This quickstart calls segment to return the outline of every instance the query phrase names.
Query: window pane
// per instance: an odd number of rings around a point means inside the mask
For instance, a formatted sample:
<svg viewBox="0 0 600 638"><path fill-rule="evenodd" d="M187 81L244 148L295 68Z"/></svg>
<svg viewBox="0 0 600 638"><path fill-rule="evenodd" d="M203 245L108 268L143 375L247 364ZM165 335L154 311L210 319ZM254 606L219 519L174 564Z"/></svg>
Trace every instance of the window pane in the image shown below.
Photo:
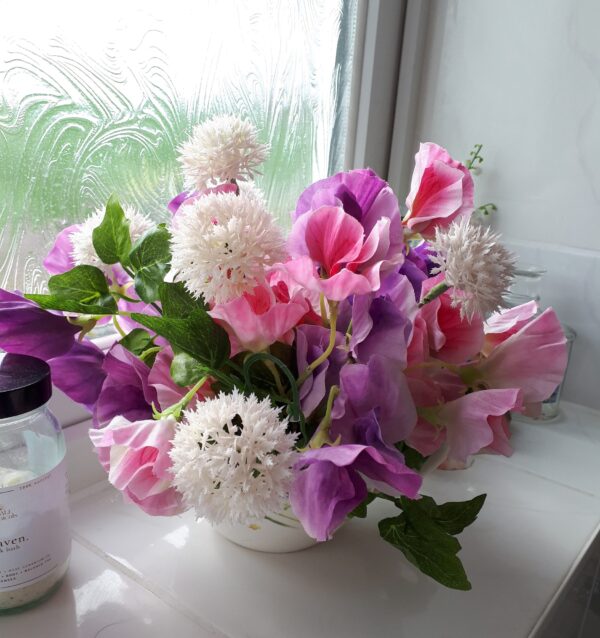
<svg viewBox="0 0 600 638"><path fill-rule="evenodd" d="M311 181L341 167L349 86L351 55L356 9L356 0L330 0L283 2L276 0L204 0L200 2L104 2L100 11L84 12L81 4L58 0L50 4L12 3L0 26L1 77L0 116L0 286L35 292L44 286L45 274L40 265L58 230L89 215L115 192L123 203L133 205L159 219L167 216L165 204L183 188L177 160L177 147L189 135L193 125L214 113L234 113L252 120L273 150L260 180L273 211L284 224L299 192Z"/></svg>

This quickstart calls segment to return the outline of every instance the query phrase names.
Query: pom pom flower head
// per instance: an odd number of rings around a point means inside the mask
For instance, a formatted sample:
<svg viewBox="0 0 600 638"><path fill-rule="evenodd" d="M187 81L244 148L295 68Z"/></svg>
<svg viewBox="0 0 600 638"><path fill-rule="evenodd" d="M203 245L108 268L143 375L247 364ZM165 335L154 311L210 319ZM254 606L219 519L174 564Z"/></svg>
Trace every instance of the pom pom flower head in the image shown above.
<svg viewBox="0 0 600 638"><path fill-rule="evenodd" d="M253 179L257 168L267 158L268 146L258 142L256 128L247 121L233 116L218 116L195 127L191 138L181 146L180 161L183 167L184 179L186 188L201 190L212 184L232 180L244 180Z"/></svg>
<svg viewBox="0 0 600 638"><path fill-rule="evenodd" d="M268 399L260 400L253 394L247 397L235 390L230 395L223 394L199 404L194 411L187 410L174 438L171 453L175 486L182 494L187 506L195 508L198 517L203 517L216 524L222 522L245 523L278 511L283 507L291 484L295 454L293 450L296 436L286 432L287 419L280 420L280 411L272 407Z"/></svg>
<svg viewBox="0 0 600 638"><path fill-rule="evenodd" d="M224 303L254 289L264 278L265 268L285 258L283 235L268 211L260 191L249 185L244 185L238 196L234 193L214 193L201 197L180 209L172 227L172 266L195 297L204 296L207 302Z"/></svg>
<svg viewBox="0 0 600 638"><path fill-rule="evenodd" d="M470 320L477 314L484 317L503 307L503 297L514 275L515 259L512 253L499 243L499 236L492 233L488 226L484 229L481 225L471 224L466 217L454 223L446 230L437 230L436 237L430 247L436 252L429 257L438 266L432 270L432 274L443 273L446 286L453 286L451 294L453 306L460 306L461 316Z"/></svg>

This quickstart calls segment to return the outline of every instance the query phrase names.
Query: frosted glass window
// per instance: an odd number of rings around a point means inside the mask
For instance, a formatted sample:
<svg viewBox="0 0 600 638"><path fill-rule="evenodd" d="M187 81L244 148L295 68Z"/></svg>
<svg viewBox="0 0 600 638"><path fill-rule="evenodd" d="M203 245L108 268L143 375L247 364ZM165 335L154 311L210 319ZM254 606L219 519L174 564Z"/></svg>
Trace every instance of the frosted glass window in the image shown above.
<svg viewBox="0 0 600 638"><path fill-rule="evenodd" d="M83 3L63 1L4 3L0 38L0 286L33 292L44 287L45 274L40 265L58 230L91 214L114 191L123 203L133 205L159 219L167 218L166 202L183 189L176 150L197 122L214 113L236 113L253 121L273 150L260 179L272 209L284 225L299 193L306 184L341 168L356 10L356 0L233 0L104 2L89 10Z"/></svg>

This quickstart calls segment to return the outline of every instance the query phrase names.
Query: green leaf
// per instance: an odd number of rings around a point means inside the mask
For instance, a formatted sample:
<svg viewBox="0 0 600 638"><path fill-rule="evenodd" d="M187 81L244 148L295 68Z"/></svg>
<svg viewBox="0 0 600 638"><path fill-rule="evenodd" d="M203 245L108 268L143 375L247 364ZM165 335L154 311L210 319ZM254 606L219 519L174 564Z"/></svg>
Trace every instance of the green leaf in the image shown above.
<svg viewBox="0 0 600 638"><path fill-rule="evenodd" d="M468 501L460 502L449 502L438 506L438 514L435 519L437 524L441 526L449 533L454 535L459 533L475 521L486 499L486 494L482 494Z"/></svg>
<svg viewBox="0 0 600 638"><path fill-rule="evenodd" d="M159 288L159 296L162 307L163 315L169 317L179 317L184 318L190 315L193 311L198 309L207 310L208 308L203 299L196 299L186 290L185 285L181 282L163 282Z"/></svg>
<svg viewBox="0 0 600 638"><path fill-rule="evenodd" d="M455 555L461 548L459 541L439 525L437 520L431 514L435 514L435 510L431 510L427 502L421 503L423 499L413 500L403 497L400 500L403 511L410 525L418 536Z"/></svg>
<svg viewBox="0 0 600 638"><path fill-rule="evenodd" d="M209 369L218 370L229 356L230 351L229 338L224 329L217 325L204 309L195 309L188 317L182 318L150 316L133 312L131 316L133 320L166 338L175 349L185 352Z"/></svg>
<svg viewBox="0 0 600 638"><path fill-rule="evenodd" d="M120 344L128 350L137 356L140 356L146 350L154 345L154 336L142 328L135 328L119 341Z"/></svg>
<svg viewBox="0 0 600 638"><path fill-rule="evenodd" d="M118 200L113 194L108 201L104 217L100 225L93 230L92 237L94 249L102 262L108 264L123 263L127 264L127 258L131 249L131 241L129 225L129 221L127 220Z"/></svg>
<svg viewBox="0 0 600 638"><path fill-rule="evenodd" d="M404 442L398 442L395 446L404 456L405 463L409 468L414 470L419 471L427 458L422 455L416 450L410 447Z"/></svg>
<svg viewBox="0 0 600 638"><path fill-rule="evenodd" d="M134 282L136 292L143 301L150 303L159 299L159 291L165 275L169 271L171 258L170 245L170 233L162 223L157 227L150 230L141 237L132 248L128 258L129 264L135 273Z"/></svg>
<svg viewBox="0 0 600 638"><path fill-rule="evenodd" d="M25 296L43 308L92 315L99 315L114 314L118 311L116 303L109 291L107 282L103 273L97 267L86 265L80 265L64 273L50 277L48 284L50 295L41 295L33 294Z"/></svg>
<svg viewBox="0 0 600 638"><path fill-rule="evenodd" d="M447 547L421 535L411 524L404 512L398 516L381 520L378 525L381 537L402 552L408 560L424 573L440 583L450 588L461 590L471 590L471 585L467 578L463 565L455 553Z"/></svg>
<svg viewBox="0 0 600 638"><path fill-rule="evenodd" d="M347 516L351 518L355 517L360 518L366 518L367 514L367 508L370 503L376 498L376 494L369 493L365 499L351 512Z"/></svg>
<svg viewBox="0 0 600 638"><path fill-rule="evenodd" d="M171 364L170 373L172 378L175 383L183 387L191 386L206 374L206 367L201 364L195 359L184 352L175 354Z"/></svg>

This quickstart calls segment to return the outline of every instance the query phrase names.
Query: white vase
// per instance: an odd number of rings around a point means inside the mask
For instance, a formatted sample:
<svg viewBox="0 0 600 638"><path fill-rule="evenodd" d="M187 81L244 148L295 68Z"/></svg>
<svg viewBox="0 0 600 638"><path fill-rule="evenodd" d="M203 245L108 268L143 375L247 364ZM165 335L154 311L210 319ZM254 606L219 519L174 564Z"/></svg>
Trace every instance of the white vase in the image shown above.
<svg viewBox="0 0 600 638"><path fill-rule="evenodd" d="M299 521L295 518L290 509L285 509L283 512L271 515L259 521L254 521L244 525L240 524L222 524L215 526L215 530L226 539L245 548L263 552L284 553L299 551L314 546L318 542L307 535Z"/></svg>

